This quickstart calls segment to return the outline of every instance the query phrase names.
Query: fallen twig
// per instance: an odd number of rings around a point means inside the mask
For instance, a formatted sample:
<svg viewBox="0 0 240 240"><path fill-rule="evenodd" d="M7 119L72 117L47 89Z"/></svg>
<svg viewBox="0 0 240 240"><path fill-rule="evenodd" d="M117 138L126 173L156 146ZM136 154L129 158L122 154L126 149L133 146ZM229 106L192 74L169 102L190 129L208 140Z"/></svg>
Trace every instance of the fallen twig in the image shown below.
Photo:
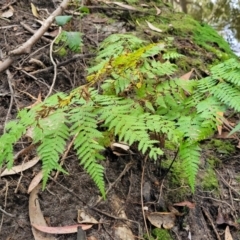
<svg viewBox="0 0 240 240"><path fill-rule="evenodd" d="M150 239L150 235L149 233L147 224L144 210L143 195L143 186L144 176L145 168L148 157L148 155L146 155L146 157L144 159L142 171L141 182L141 205L143 217L144 223L146 230L148 238L149 239Z"/></svg>
<svg viewBox="0 0 240 240"><path fill-rule="evenodd" d="M234 189L221 175L217 170L215 170L220 177L224 185L229 188L238 196L240 196L240 195L237 190Z"/></svg>
<svg viewBox="0 0 240 240"><path fill-rule="evenodd" d="M57 64L55 65L58 67L63 66L76 60L81 59L94 57L97 55L95 54L78 54L74 55L71 59L68 59L64 61ZM45 72L49 72L53 70L54 68L55 67L52 66L42 69L32 72L31 71L31 75L34 75Z"/></svg>
<svg viewBox="0 0 240 240"><path fill-rule="evenodd" d="M16 215L12 214L11 214L7 212L3 209L2 209L0 205L0 211L6 215L10 217L16 217Z"/></svg>
<svg viewBox="0 0 240 240"><path fill-rule="evenodd" d="M53 88L55 84L57 76L57 66L53 58L53 54L52 56L53 51L53 47L54 43L56 40L60 35L62 31L62 29L60 26L58 33L58 34L54 39L50 45L50 58L52 63L54 67L54 75L53 79L52 84L46 97L46 98L50 96L53 90Z"/></svg>
<svg viewBox="0 0 240 240"><path fill-rule="evenodd" d="M4 126L4 134L6 130L6 128L5 130L6 124L7 123L11 110L13 105L14 93L12 85L12 79L13 77L9 70L7 70L6 73L7 73L7 77L9 88L11 95L10 102L7 114L5 119Z"/></svg>
<svg viewBox="0 0 240 240"><path fill-rule="evenodd" d="M218 240L221 240L221 238L216 228L210 215L207 210L203 207L202 206L202 210L209 221L210 222L213 229Z"/></svg>
<svg viewBox="0 0 240 240"><path fill-rule="evenodd" d="M33 30L33 29L29 27L31 26L29 26L23 22L20 22L20 23L23 27L25 29L30 32L30 33L35 34L37 30ZM43 36L42 35L41 39L48 43L51 43L51 40Z"/></svg>

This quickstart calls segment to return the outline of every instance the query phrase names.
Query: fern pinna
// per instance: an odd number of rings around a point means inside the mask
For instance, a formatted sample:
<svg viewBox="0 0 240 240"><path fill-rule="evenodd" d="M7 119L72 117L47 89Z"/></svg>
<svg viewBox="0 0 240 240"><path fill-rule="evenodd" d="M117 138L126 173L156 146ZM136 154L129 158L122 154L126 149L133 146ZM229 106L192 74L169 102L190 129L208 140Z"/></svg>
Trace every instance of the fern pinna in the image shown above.
<svg viewBox="0 0 240 240"><path fill-rule="evenodd" d="M67 173L59 164L58 160L65 149L67 141L74 138L74 148L81 164L96 184L104 197L104 170L101 164L103 150L114 140L114 136L130 145L136 143L143 154L148 153L150 158L155 160L165 151L156 145L157 141L150 138L151 132L165 137L179 152L179 161L192 190L195 188L195 182L201 150L199 142L213 134L219 121L218 112L223 112L228 108L233 108L235 112L239 111L240 94L239 85L240 68L238 60L232 59L211 68L211 74L205 78L194 80L183 80L178 77L178 66L169 60L185 57L172 48L174 44L162 42L154 44L148 44L140 39L130 35L117 34L112 35L103 42L93 67L89 68L87 79L89 83L74 90L69 94L58 93L52 96L42 103L29 110L25 109L19 112L17 120L9 122L6 127L6 133L0 137L0 164L7 163L10 169L13 164L13 146L30 128L32 132L32 141L37 147L37 153L42 158L43 182L45 186L50 173L54 168ZM97 90L93 88L95 84L101 87Z"/></svg>

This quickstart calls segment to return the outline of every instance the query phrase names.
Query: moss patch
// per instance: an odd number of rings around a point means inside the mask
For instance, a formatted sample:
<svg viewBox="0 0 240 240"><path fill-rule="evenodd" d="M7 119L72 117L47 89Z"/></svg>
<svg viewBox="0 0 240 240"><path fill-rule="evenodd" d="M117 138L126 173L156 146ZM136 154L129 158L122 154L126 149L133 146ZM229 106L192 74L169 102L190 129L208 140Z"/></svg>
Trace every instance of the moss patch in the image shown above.
<svg viewBox="0 0 240 240"><path fill-rule="evenodd" d="M171 7L164 5L161 8L162 13L156 17L156 11L154 8L147 11L143 8L143 14L139 13L132 13L131 18L136 27L139 36L154 42L157 42L161 40L166 40L167 37L174 37L174 45L180 53L195 60L198 59L197 66L204 64L210 66L217 64L232 57L236 57L227 42L209 25L196 21L189 15L182 13L174 12ZM150 29L145 21L149 22L162 31L162 33L155 32ZM196 67L196 62L193 64L188 64L191 62L186 60L186 64L182 63L183 67L185 66ZM201 70L206 70L203 66L199 66Z"/></svg>
<svg viewBox="0 0 240 240"><path fill-rule="evenodd" d="M152 231L152 238L151 236L149 240L173 240L173 239L170 234L168 230L164 229L160 229L156 228ZM145 239L147 239L146 236Z"/></svg>
<svg viewBox="0 0 240 240"><path fill-rule="evenodd" d="M230 141L226 140L211 139L210 143L213 147L213 148L217 150L218 153L225 154L229 154L234 152L235 151L235 147Z"/></svg>
<svg viewBox="0 0 240 240"><path fill-rule="evenodd" d="M204 191L210 191L214 190L218 191L219 187L218 180L216 174L214 170L216 163L215 159L207 159L207 165L204 170L204 173L202 174L201 185Z"/></svg>

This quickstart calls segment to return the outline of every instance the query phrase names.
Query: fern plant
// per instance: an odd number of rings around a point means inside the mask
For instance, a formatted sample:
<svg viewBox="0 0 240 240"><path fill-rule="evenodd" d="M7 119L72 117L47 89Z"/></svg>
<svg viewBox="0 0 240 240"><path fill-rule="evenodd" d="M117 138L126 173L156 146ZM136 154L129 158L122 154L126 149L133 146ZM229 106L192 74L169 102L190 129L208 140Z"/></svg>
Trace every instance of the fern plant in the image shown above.
<svg viewBox="0 0 240 240"><path fill-rule="evenodd" d="M42 103L29 110L20 111L16 120L8 123L6 128L7 132L0 137L0 164L7 163L10 169L13 164L13 152L14 144L26 133L27 129L32 128L32 141L37 146L36 150L42 161L43 177L43 185L45 186L50 173L54 168L67 173L58 163L59 157L65 151L66 142L70 139L74 138L74 148L81 164L97 185L103 196L105 196L104 185L104 170L101 164L105 147L116 137L130 145L136 143L139 150L144 154L148 153L150 158L156 160L165 150L157 145L158 141L150 138L151 133L159 134L172 143L179 151L179 161L181 161L182 170L186 172L189 184L194 192L196 177L201 150L199 142L213 134L218 124L218 112L223 112L229 107L239 112L240 95L238 78L240 69L237 59L231 59L212 68L210 76L202 79L188 81L180 79L178 75L178 66L170 60L185 57L177 52L169 41L150 44L132 35L116 34L107 38L102 44L93 66L88 69L89 73L87 77L89 83L74 90L68 94L58 93L52 96ZM99 85L98 91L93 87Z"/></svg>

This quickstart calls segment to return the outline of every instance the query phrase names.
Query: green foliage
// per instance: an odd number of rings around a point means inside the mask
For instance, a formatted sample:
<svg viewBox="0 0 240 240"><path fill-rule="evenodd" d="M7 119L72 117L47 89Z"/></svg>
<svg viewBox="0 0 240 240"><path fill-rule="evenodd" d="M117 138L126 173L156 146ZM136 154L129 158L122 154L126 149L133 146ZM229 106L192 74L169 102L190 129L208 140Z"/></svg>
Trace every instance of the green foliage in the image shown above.
<svg viewBox="0 0 240 240"><path fill-rule="evenodd" d="M209 52L215 53L218 58L222 60L226 60L232 57L235 57L229 45L223 38L223 37L218 34L217 31L207 24L199 22L193 19L190 15L179 13L174 13L174 15L171 13L166 13L165 16L168 20L168 22L172 25L174 30L177 31L177 34L184 37L190 39L199 46L203 47L205 49ZM166 24L159 25L160 28L165 25L166 29Z"/></svg>
<svg viewBox="0 0 240 240"><path fill-rule="evenodd" d="M24 110L20 111L17 120L9 123L7 127L7 132L0 137L0 164L7 163L10 169L13 163L13 146L25 133L27 129L33 128L33 141L37 146L37 152L43 163L44 185L47 180L50 172L55 169L65 172L59 165L58 160L63 153L68 140L74 138L74 148L81 164L93 179L104 197L105 196L104 187L103 168L100 162L103 158L102 154L106 144L114 141L114 136L130 145L137 144L139 150L144 154L148 153L150 158L155 160L165 151L158 146L158 141L150 139L150 134L154 133L165 138L175 149L179 148L179 156L178 163L188 180L190 187L194 192L196 178L201 150L199 146L200 141L209 137L213 134L218 124L218 112L223 112L229 107L239 112L240 95L239 90L239 83L237 79L239 64L236 59L229 60L212 68L210 76L196 80L183 80L178 77L178 66L170 61L183 57L178 52L173 50L172 42L161 42L153 44L149 44L134 36L119 34L109 36L102 44L94 66L88 69L89 73L87 77L89 83L74 90L68 95L60 93L54 95L41 104L28 111ZM93 88L96 83L100 86L98 91Z"/></svg>
<svg viewBox="0 0 240 240"><path fill-rule="evenodd" d="M55 44L60 44L64 46L67 46L71 51L75 52L79 52L81 48L82 44L82 40L81 33L79 32L74 32L62 31L60 35L59 35L55 41Z"/></svg>
<svg viewBox="0 0 240 240"><path fill-rule="evenodd" d="M69 132L68 128L66 124L67 119L66 113L62 109L58 109L51 114L49 114L47 118L40 118L37 120L37 124L33 129L33 143L38 144L37 150L38 154L42 161L42 167L44 174L43 180L43 184L45 187L50 172L54 169L59 170L66 173L60 166L58 163L59 155L63 153L65 149L66 141L69 137Z"/></svg>
<svg viewBox="0 0 240 240"><path fill-rule="evenodd" d="M201 149L198 145L198 144L193 142L190 140L187 141L182 143L179 150L179 155L182 160L182 165L186 174L188 178L188 181L192 190L194 190L195 186L195 181L196 175L198 171L198 166L200 157L200 153Z"/></svg>
<svg viewBox="0 0 240 240"><path fill-rule="evenodd" d="M60 26L62 26L69 22L72 18L72 16L66 15L62 16L56 16L55 19L56 23Z"/></svg>
<svg viewBox="0 0 240 240"><path fill-rule="evenodd" d="M153 229L151 233L152 235L149 240L173 240L173 239L170 234L168 230L166 229L162 229L156 228L154 229ZM148 239L146 235L145 238L146 239Z"/></svg>
<svg viewBox="0 0 240 240"><path fill-rule="evenodd" d="M206 159L207 164L206 165L206 169L204 169L204 173L202 174L201 185L205 191L209 191L218 190L219 188L218 179L216 174L214 170L215 164L215 159L208 158L210 159Z"/></svg>

